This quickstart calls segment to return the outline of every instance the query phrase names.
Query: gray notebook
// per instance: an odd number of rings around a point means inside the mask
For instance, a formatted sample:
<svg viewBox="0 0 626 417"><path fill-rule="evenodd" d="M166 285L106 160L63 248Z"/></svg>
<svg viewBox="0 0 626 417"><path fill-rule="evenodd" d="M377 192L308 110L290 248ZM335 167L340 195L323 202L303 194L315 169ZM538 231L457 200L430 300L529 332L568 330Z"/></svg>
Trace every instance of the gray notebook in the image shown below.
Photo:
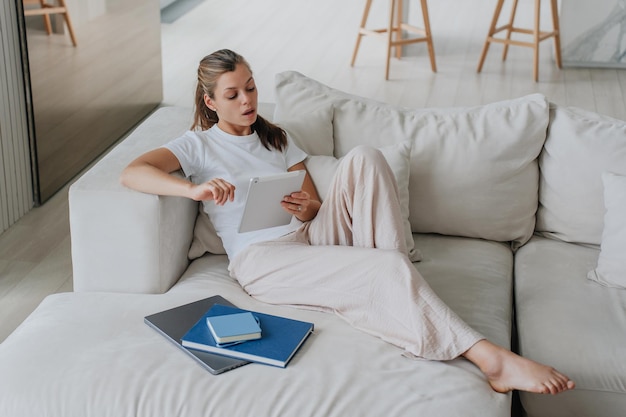
<svg viewBox="0 0 626 417"><path fill-rule="evenodd" d="M249 363L248 361L241 360L195 350L189 350L181 345L181 337L215 304L235 306L221 296L214 296L144 317L144 322L159 332L211 373L216 375L222 373Z"/></svg>

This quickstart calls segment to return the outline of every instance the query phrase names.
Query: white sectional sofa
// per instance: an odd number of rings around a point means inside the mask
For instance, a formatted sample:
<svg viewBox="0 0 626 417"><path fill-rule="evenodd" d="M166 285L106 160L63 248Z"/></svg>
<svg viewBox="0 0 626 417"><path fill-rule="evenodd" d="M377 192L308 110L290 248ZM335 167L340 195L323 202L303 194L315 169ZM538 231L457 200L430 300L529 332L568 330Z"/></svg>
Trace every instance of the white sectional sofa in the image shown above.
<svg viewBox="0 0 626 417"><path fill-rule="evenodd" d="M227 258L197 203L183 199L142 194L122 187L118 180L122 168L136 156L181 134L191 125L191 108L161 107L71 187L69 197L75 292L49 296L0 347L0 417L77 416L465 416L496 417L512 415L512 395L494 393L476 367L462 358L444 363L407 358L400 349L356 330L332 314L261 303L249 297L227 273ZM578 389L557 396L519 395L528 417L624 416L626 405L626 123L580 110L558 106L538 94L470 108L405 109L339 92L293 71L277 75L277 101L260 112L283 126L310 156L307 165L322 197L338 159L358 143L382 148L394 171L400 189L407 230L417 268L443 300L466 321L495 343L519 349L523 355L553 365L576 381ZM314 322L315 331L285 370L252 363L220 375L211 375L143 322L144 316L214 295L221 295L239 307Z"/></svg>

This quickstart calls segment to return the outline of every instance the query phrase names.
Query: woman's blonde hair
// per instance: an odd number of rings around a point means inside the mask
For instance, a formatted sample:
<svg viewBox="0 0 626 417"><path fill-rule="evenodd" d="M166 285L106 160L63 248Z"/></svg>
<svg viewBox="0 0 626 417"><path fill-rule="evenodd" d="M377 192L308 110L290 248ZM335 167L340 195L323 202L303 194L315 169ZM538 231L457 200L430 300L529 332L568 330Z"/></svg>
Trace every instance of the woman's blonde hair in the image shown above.
<svg viewBox="0 0 626 417"><path fill-rule="evenodd" d="M228 49L221 49L205 57L201 60L198 68L197 81L197 85L195 95L195 108L194 119L191 129L207 130L220 120L216 112L208 108L204 100L204 94L208 95L211 99L215 99L214 94L218 79L223 74L227 72L232 72L236 70L237 65L244 65L252 73L251 67L245 59L240 55ZM287 143L286 133L279 127L271 123L257 115L257 120L253 123L252 128L259 136L262 143L267 149L273 148L282 151Z"/></svg>

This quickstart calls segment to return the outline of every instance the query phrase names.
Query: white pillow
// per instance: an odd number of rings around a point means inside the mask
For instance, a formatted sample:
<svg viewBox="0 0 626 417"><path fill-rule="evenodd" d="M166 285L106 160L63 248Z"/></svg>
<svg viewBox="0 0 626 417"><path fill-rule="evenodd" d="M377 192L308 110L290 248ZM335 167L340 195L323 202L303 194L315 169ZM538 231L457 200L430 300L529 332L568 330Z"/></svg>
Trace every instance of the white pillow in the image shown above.
<svg viewBox="0 0 626 417"><path fill-rule="evenodd" d="M533 235L538 198L538 166L536 160L543 146L548 122L548 102L544 96L537 94L506 101L468 108L407 109L335 90L296 72L290 71L276 75L277 100L275 114L304 115L316 109L333 106L333 120L334 156L341 157L356 145L364 144L376 147L408 141L412 144L410 164L409 196L410 222L413 232L464 236L500 241L513 241L515 247L524 243Z"/></svg>
<svg viewBox="0 0 626 417"><path fill-rule="evenodd" d="M198 206L198 214L194 228L192 243L188 252L188 259L192 260L201 257L206 253L219 254L226 254L223 244L207 214L203 209L203 205L199 203Z"/></svg>
<svg viewBox="0 0 626 417"><path fill-rule="evenodd" d="M276 103L274 120L292 120L298 118L308 118L310 114L329 108L333 109L331 125L333 132L334 150L333 155L339 157L343 156L356 145L363 144L379 147L404 141L409 137L400 130L396 118L398 109L392 105L347 93L334 89L295 71L286 71L275 75ZM351 113L345 116L346 112Z"/></svg>
<svg viewBox="0 0 626 417"><path fill-rule="evenodd" d="M536 230L547 237L569 242L599 245L602 240L604 214L602 172L607 171L626 175L626 122L576 108L552 105L547 139L539 159L541 178Z"/></svg>
<svg viewBox="0 0 626 417"><path fill-rule="evenodd" d="M331 108L333 104L338 98L334 93L336 91L295 71L287 71L275 75L275 89L276 103L273 120L278 123L282 120L288 120L296 118L306 118L311 113L319 111L323 109Z"/></svg>
<svg viewBox="0 0 626 417"><path fill-rule="evenodd" d="M397 144L379 148L393 171L398 186L401 212L403 217L405 240L409 254L409 258L413 263L422 260L421 253L416 248L408 218L409 210L409 192L408 188L409 178L409 164L410 146L408 142ZM308 157L305 163L318 192L319 196L322 201L326 199L330 185L341 159L330 156L317 156L313 155Z"/></svg>
<svg viewBox="0 0 626 417"><path fill-rule="evenodd" d="M468 108L433 109L427 112L416 113L408 119L412 120L411 136L412 140L410 190L410 220L414 231L471 237L503 242L512 241L514 248L521 246L533 236L538 198L539 173L537 159L544 143L548 120L548 103L544 95L534 94L519 98Z"/></svg>
<svg viewBox="0 0 626 417"><path fill-rule="evenodd" d="M331 183L340 162L340 159L335 158L334 156L318 155L309 155L305 161L305 164L314 184L319 197L322 202L326 200Z"/></svg>
<svg viewBox="0 0 626 417"><path fill-rule="evenodd" d="M274 123L283 128L298 147L304 151L309 155L333 155L334 148L332 123L333 111L332 107L329 105L324 107L301 114L293 115L284 115L277 114L278 119L274 118Z"/></svg>
<svg viewBox="0 0 626 417"><path fill-rule="evenodd" d="M588 273L588 278L605 286L626 289L626 177L607 172L603 172L602 177L604 188L604 203L606 210L604 217L604 224L602 236L601 250L596 268Z"/></svg>

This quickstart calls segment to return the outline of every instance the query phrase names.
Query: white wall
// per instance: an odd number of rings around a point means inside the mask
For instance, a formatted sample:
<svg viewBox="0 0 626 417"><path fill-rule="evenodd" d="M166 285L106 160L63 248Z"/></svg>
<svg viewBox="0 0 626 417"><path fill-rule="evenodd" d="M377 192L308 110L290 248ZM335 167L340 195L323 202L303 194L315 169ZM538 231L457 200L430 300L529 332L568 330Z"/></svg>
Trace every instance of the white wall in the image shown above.
<svg viewBox="0 0 626 417"><path fill-rule="evenodd" d="M3 1L0 7L0 54L2 58L0 62L0 233L2 233L33 207L32 184L24 83L20 54L20 48L16 0Z"/></svg>

